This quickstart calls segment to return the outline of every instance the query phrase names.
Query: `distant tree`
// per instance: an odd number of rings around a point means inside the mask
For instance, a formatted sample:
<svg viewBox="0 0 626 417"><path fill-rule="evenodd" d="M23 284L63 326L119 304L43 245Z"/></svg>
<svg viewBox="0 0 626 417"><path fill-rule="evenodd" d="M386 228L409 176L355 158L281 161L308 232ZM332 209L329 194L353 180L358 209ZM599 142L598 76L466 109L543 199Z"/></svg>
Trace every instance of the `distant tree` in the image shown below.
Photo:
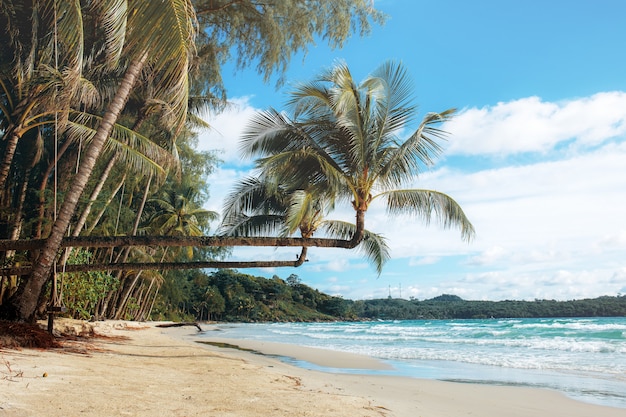
<svg viewBox="0 0 626 417"><path fill-rule="evenodd" d="M291 274L287 277L286 282L291 286L296 286L300 284L301 284L301 280L299 276L295 274Z"/></svg>
<svg viewBox="0 0 626 417"><path fill-rule="evenodd" d="M456 295L444 294L441 295L433 298L429 301L440 301L447 302L462 301L464 300L460 297Z"/></svg>

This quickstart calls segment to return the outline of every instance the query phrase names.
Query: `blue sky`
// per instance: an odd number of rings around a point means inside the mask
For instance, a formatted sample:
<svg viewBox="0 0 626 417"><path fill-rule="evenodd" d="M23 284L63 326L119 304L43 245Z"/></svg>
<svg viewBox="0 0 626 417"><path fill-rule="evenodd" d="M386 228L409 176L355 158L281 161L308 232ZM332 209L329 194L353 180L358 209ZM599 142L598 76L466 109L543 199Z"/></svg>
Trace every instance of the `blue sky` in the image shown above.
<svg viewBox="0 0 626 417"><path fill-rule="evenodd" d="M366 228L387 237L393 257L380 276L353 250L310 248L309 261L301 267L272 270L241 270L256 275L285 277L295 272L307 285L351 299L394 297L425 299L446 293L477 300L532 299L574 299L626 293L626 34L626 2L619 0L522 1L460 0L378 0L375 6L389 15L386 25L374 27L369 37L353 37L343 49L333 51L321 42L293 60L282 89L265 83L255 71L224 72L226 86L234 106L222 114L207 118L214 128L200 133L200 149L218 150L224 163L210 179L212 199L207 207L220 212L223 198L237 179L248 174L251 162L242 160L237 153L239 135L252 113L271 106L280 110L292 83L308 80L339 59L346 61L358 81L386 60L401 60L412 76L421 113L458 108L460 113L442 128L450 133L443 158L414 185L445 192L459 202L478 231L475 240L463 243L457 230L443 230L434 223L427 227L411 218L387 218L382 207L372 206L366 217ZM294 259L296 248L244 248L235 250L233 260ZM350 207L339 208L330 218L352 220Z"/></svg>

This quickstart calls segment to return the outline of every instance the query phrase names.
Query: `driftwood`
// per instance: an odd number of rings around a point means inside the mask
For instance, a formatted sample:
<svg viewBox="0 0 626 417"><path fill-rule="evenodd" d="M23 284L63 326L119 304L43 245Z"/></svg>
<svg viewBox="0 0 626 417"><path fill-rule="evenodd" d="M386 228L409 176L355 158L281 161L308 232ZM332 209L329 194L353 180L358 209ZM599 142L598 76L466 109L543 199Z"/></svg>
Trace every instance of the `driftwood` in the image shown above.
<svg viewBox="0 0 626 417"><path fill-rule="evenodd" d="M194 326L199 330L197 331L202 331L202 329L198 323L196 322L182 322L178 323L170 323L160 324L156 325L156 327L165 328L173 327Z"/></svg>

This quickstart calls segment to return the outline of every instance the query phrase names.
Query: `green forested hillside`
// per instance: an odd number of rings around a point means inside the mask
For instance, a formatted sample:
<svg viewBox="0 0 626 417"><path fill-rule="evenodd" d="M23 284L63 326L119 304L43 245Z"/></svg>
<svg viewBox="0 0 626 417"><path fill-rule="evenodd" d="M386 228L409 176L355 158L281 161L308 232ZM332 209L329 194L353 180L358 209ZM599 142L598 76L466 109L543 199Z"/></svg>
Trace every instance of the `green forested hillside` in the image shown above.
<svg viewBox="0 0 626 417"><path fill-rule="evenodd" d="M501 301L468 301L460 299L448 301L442 300L440 296L435 299L422 301L397 299L386 299L355 301L352 310L360 317L368 319L458 319L509 318L567 317L626 316L626 296L605 296L593 299L563 301L548 300L520 301L509 300Z"/></svg>
<svg viewBox="0 0 626 417"><path fill-rule="evenodd" d="M429 300L382 299L353 301L324 294L301 283L297 275L291 275L285 279L275 276L268 278L258 277L231 270L220 270L210 274L199 271L178 272L178 279L165 285L153 312L152 319L184 319L230 321L299 321L405 319L465 319L500 318L626 316L626 296L607 296L591 299L564 301L547 300L525 301L466 301L457 296L445 294Z"/></svg>
<svg viewBox="0 0 626 417"><path fill-rule="evenodd" d="M183 319L233 321L323 321L355 318L349 311L352 302L322 293L301 283L297 275L291 275L284 280L276 276L269 279L245 274L232 270L220 270L209 275L200 271L179 272L178 280L164 287L153 312L152 319Z"/></svg>

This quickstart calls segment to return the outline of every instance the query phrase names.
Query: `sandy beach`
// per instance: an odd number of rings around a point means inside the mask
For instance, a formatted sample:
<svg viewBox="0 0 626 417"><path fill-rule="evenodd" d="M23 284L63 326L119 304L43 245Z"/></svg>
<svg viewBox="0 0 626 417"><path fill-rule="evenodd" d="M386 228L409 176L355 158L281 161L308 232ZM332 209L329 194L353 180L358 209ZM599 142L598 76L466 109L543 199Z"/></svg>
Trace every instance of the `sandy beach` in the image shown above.
<svg viewBox="0 0 626 417"><path fill-rule="evenodd" d="M623 417L626 410L588 404L572 400L556 392L526 388L478 385L382 376L335 374L306 370L283 363L271 355L290 356L323 366L354 368L384 369L385 364L368 357L263 342L237 341L237 345L244 350L199 343L195 327L165 328L156 327L157 323L120 322L83 323L85 327L93 326L96 333L107 337L74 342L62 349L44 350L0 350L0 416L14 417L35 416L108 416L291 416L351 416L442 417L446 416L519 417L547 416L552 417ZM235 341L204 336L203 340L232 345Z"/></svg>

